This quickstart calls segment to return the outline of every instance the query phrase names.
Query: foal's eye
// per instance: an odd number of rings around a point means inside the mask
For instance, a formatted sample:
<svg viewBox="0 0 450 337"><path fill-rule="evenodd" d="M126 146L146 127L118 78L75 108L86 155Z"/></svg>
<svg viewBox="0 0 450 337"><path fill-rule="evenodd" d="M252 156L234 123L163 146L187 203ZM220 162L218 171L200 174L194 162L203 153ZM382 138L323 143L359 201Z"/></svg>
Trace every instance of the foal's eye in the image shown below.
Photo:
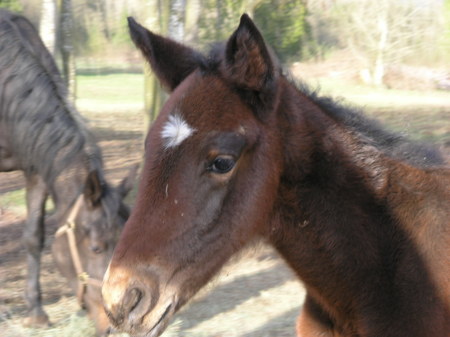
<svg viewBox="0 0 450 337"><path fill-rule="evenodd" d="M209 167L208 169L213 172L215 173L224 174L230 171L235 165L235 161L233 158L226 156L218 156L220 157L216 157Z"/></svg>

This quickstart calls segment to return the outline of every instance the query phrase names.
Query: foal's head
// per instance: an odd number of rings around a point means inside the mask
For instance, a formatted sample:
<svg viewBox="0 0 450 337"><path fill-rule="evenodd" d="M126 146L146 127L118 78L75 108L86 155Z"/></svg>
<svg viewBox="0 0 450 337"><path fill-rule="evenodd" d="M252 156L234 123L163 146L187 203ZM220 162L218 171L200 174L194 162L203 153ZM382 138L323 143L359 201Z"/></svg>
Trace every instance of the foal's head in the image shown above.
<svg viewBox="0 0 450 337"><path fill-rule="evenodd" d="M69 210L66 217L67 223L59 228L52 246L52 255L59 270L68 281L71 287L76 294L80 303L95 322L97 335L107 334L110 324L104 312L101 297L101 282L110 260L122 228L129 215L129 208L122 200L132 188L133 178L137 170L133 169L128 177L124 179L118 187L114 188L103 182L97 170L92 172L87 177L83 192ZM70 247L70 234L74 239L76 248ZM77 258L82 265L79 271L76 266ZM73 230L73 234L68 232Z"/></svg>
<svg viewBox="0 0 450 337"><path fill-rule="evenodd" d="M278 70L262 37L249 17L244 14L238 28L224 47L206 58L193 50L148 31L133 20L129 20L131 35L135 43L141 50L164 86L171 91L171 95L149 132L146 142L146 158L136 204L125 227L104 280L103 295L106 309L112 322L121 329L137 334L156 336L162 333L172 315L212 277L229 258L249 241L270 231L266 222L275 199L281 167L281 145L274 127L276 120L272 113L277 101Z"/></svg>

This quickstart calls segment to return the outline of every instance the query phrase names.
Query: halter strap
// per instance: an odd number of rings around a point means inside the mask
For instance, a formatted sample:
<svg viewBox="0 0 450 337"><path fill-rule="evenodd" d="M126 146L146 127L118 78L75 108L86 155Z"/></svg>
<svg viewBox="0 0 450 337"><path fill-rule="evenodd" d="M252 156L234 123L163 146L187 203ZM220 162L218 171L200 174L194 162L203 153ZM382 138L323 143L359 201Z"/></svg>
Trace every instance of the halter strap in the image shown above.
<svg viewBox="0 0 450 337"><path fill-rule="evenodd" d="M84 308L84 301L83 297L87 289L87 285L89 284L93 286L100 287L102 286L102 281L95 279L91 278L89 274L84 271L81 261L78 249L76 244L75 231L76 224L75 219L81 207L83 199L83 195L80 195L77 199L70 211L68 216L63 226L62 226L56 231L55 236L58 237L64 234L67 234L68 244L69 242L69 248L72 260L78 280L78 284L77 297L80 306Z"/></svg>

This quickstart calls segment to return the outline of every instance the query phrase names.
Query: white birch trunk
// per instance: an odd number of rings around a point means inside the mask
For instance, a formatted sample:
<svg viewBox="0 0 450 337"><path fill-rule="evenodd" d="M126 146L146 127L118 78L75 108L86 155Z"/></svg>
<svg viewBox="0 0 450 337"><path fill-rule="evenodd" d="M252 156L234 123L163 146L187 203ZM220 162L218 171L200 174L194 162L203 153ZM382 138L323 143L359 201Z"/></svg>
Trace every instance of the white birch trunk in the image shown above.
<svg viewBox="0 0 450 337"><path fill-rule="evenodd" d="M384 55L386 51L387 45L388 35L388 31L387 14L385 11L379 18L378 24L379 34L379 39L376 57L373 73L372 80L374 85L379 86L383 85L384 71Z"/></svg>
<svg viewBox="0 0 450 337"><path fill-rule="evenodd" d="M61 53L62 61L62 71L64 79L68 88L69 100L75 105L76 93L76 66L75 62L72 37L73 25L72 5L70 0L61 0L60 5L60 23L59 27L60 33L60 40L59 49Z"/></svg>
<svg viewBox="0 0 450 337"><path fill-rule="evenodd" d="M44 44L52 55L56 54L55 53L55 49L56 31L55 27L56 15L56 0L42 0L41 11L41 19L39 29L41 38Z"/></svg>

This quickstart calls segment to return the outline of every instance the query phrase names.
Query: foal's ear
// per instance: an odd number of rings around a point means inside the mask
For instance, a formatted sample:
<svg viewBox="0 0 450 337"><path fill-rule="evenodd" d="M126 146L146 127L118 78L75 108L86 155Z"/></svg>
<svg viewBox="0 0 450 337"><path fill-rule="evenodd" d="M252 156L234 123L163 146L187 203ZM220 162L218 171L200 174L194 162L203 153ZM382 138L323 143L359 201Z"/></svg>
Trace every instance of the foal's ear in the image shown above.
<svg viewBox="0 0 450 337"><path fill-rule="evenodd" d="M83 193L84 193L84 197L86 201L92 207L97 206L100 202L103 193L103 189L104 183L102 178L97 170L89 172L87 177Z"/></svg>
<svg viewBox="0 0 450 337"><path fill-rule="evenodd" d="M245 92L244 98L248 100L250 104L267 108L267 104L275 97L275 93L277 74L275 67L274 62L261 34L253 22L247 14L242 14L239 26L229 39L226 46L225 57L225 76L236 86Z"/></svg>
<svg viewBox="0 0 450 337"><path fill-rule="evenodd" d="M163 86L171 92L192 72L200 65L203 59L202 55L194 50L167 38L158 35L151 32L139 24L132 17L128 17L128 23L131 37L136 46L140 49L144 56L150 64Z"/></svg>
<svg viewBox="0 0 450 337"><path fill-rule="evenodd" d="M117 189L121 197L124 198L126 197L133 187L136 180L137 172L139 168L139 164L133 166L130 170L128 174L120 183Z"/></svg>

